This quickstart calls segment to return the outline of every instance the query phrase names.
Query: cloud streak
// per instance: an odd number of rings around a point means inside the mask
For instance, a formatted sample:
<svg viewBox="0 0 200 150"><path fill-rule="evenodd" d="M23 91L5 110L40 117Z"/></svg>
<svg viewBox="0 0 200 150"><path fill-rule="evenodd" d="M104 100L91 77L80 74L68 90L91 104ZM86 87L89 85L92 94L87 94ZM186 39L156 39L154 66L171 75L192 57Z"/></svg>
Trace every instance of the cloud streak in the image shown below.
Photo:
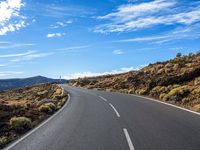
<svg viewBox="0 0 200 150"><path fill-rule="evenodd" d="M120 55L124 54L124 51L119 49L120 50L114 50L112 53L115 55Z"/></svg>
<svg viewBox="0 0 200 150"><path fill-rule="evenodd" d="M94 30L94 32L106 33L113 32L118 32L135 31L141 29L149 28L158 25L172 25L176 24L183 25L190 25L199 21L200 21L200 7L199 3L195 4L198 6L188 7L180 7L178 2L174 0L153 0L155 1L146 2L139 4L132 4L122 5L118 7L116 11L103 16L98 16L97 19L103 20L108 22L96 26Z"/></svg>
<svg viewBox="0 0 200 150"><path fill-rule="evenodd" d="M14 72L16 71L2 71L4 72L0 72L0 77L4 77L11 76L19 74L20 74L24 73L20 71Z"/></svg>
<svg viewBox="0 0 200 150"><path fill-rule="evenodd" d="M28 51L24 53L22 53L8 54L4 55L0 55L0 58L5 59L9 59L9 61L13 62L17 62L31 60L36 58L40 58L52 55L53 53L54 52L44 53L40 53L36 51Z"/></svg>
<svg viewBox="0 0 200 150"><path fill-rule="evenodd" d="M61 37L65 36L65 33L49 33L51 34L47 34L46 37L48 38L52 38Z"/></svg>

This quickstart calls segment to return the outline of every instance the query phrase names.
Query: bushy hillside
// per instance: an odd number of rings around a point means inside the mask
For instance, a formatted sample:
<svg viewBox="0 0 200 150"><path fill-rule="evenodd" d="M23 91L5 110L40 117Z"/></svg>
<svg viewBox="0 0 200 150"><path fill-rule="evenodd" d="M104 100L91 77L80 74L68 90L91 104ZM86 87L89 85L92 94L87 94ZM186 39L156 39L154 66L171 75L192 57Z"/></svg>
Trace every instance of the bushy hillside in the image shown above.
<svg viewBox="0 0 200 150"><path fill-rule="evenodd" d="M30 86L35 85L33 84L46 83L54 83L52 82L60 83L60 80L56 79L52 79L40 76L36 76L36 77L27 78L17 79L6 79L0 80L0 91L5 90L10 90L21 87ZM65 81L66 80L61 80L61 83L64 83Z"/></svg>
<svg viewBox="0 0 200 150"><path fill-rule="evenodd" d="M32 128L36 126L41 122L63 106L67 99L67 93L63 91L63 89L57 85L48 83L49 84L43 84L35 85L30 87L20 88L15 90L5 91L0 92L0 149L1 149L7 144L12 141L16 139L20 136L25 133Z"/></svg>
<svg viewBox="0 0 200 150"><path fill-rule="evenodd" d="M191 54L187 56L181 56L181 54L177 54L176 58L170 60L165 62L158 62L154 64L151 64L138 71L134 71L126 73L115 75L110 75L98 77L77 79L78 80L71 80L70 83L75 86L84 87L91 89L95 89L111 91L115 91L132 94L143 95L155 98L164 101L182 106L196 111L200 111L200 53L196 54Z"/></svg>

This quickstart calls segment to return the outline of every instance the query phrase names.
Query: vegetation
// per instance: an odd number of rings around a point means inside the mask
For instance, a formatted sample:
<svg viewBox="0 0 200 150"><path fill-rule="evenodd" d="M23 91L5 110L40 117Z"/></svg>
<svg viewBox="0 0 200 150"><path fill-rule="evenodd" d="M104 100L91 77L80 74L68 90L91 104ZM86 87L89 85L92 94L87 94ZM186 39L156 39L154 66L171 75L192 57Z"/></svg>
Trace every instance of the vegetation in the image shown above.
<svg viewBox="0 0 200 150"><path fill-rule="evenodd" d="M10 119L10 124L12 128L19 131L20 130L24 130L32 128L31 127L31 123L32 123L30 119L26 117L14 117Z"/></svg>
<svg viewBox="0 0 200 150"><path fill-rule="evenodd" d="M1 149L7 144L23 134L40 123L42 121L51 115L55 111L63 106L67 99L67 94L63 92L62 88L55 84L53 84L47 83L49 84L44 84L36 85L29 87L21 88L14 90L8 91L4 91L0 92L0 149ZM60 106L59 108L56 106Z"/></svg>
<svg viewBox="0 0 200 150"><path fill-rule="evenodd" d="M151 64L137 71L130 71L130 72L113 75L106 75L97 77L93 77L75 80L70 80L70 84L74 86L78 86L87 88L92 89L96 89L110 91L115 91L132 94L144 95L155 98L159 100L165 101L200 112L199 106L200 102L200 54L199 52L195 54L190 53L187 57L181 54L182 53L177 53L176 57L167 61L163 62L158 62L154 64Z"/></svg>

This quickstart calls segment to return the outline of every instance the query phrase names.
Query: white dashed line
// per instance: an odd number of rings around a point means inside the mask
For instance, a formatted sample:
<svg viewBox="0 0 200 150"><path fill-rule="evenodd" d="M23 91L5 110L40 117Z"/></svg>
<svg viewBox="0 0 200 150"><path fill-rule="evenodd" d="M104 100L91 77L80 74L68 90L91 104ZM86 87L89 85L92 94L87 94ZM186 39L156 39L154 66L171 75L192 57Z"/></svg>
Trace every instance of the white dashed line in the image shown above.
<svg viewBox="0 0 200 150"><path fill-rule="evenodd" d="M110 103L109 104L115 112L118 118L119 116L120 118L120 115L113 105Z"/></svg>
<svg viewBox="0 0 200 150"><path fill-rule="evenodd" d="M103 98L105 97L99 96L100 98L106 102L107 102L107 99Z"/></svg>
<svg viewBox="0 0 200 150"><path fill-rule="evenodd" d="M123 128L124 133L129 146L129 149L131 150L135 150L134 146L133 145L128 132L126 128Z"/></svg>

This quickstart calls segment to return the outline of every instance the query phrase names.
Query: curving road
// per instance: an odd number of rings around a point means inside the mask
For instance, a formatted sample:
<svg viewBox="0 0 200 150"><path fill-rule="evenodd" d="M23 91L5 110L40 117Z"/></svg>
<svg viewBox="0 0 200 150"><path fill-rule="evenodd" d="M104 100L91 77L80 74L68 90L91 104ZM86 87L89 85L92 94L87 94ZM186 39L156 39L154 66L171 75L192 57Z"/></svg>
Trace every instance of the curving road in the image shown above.
<svg viewBox="0 0 200 150"><path fill-rule="evenodd" d="M196 150L200 149L200 115L183 110L160 103L143 98L124 94L104 92L102 91L86 90L63 85L66 91L69 91L70 95L70 101L57 114L21 139L10 145L7 149L18 150Z"/></svg>

